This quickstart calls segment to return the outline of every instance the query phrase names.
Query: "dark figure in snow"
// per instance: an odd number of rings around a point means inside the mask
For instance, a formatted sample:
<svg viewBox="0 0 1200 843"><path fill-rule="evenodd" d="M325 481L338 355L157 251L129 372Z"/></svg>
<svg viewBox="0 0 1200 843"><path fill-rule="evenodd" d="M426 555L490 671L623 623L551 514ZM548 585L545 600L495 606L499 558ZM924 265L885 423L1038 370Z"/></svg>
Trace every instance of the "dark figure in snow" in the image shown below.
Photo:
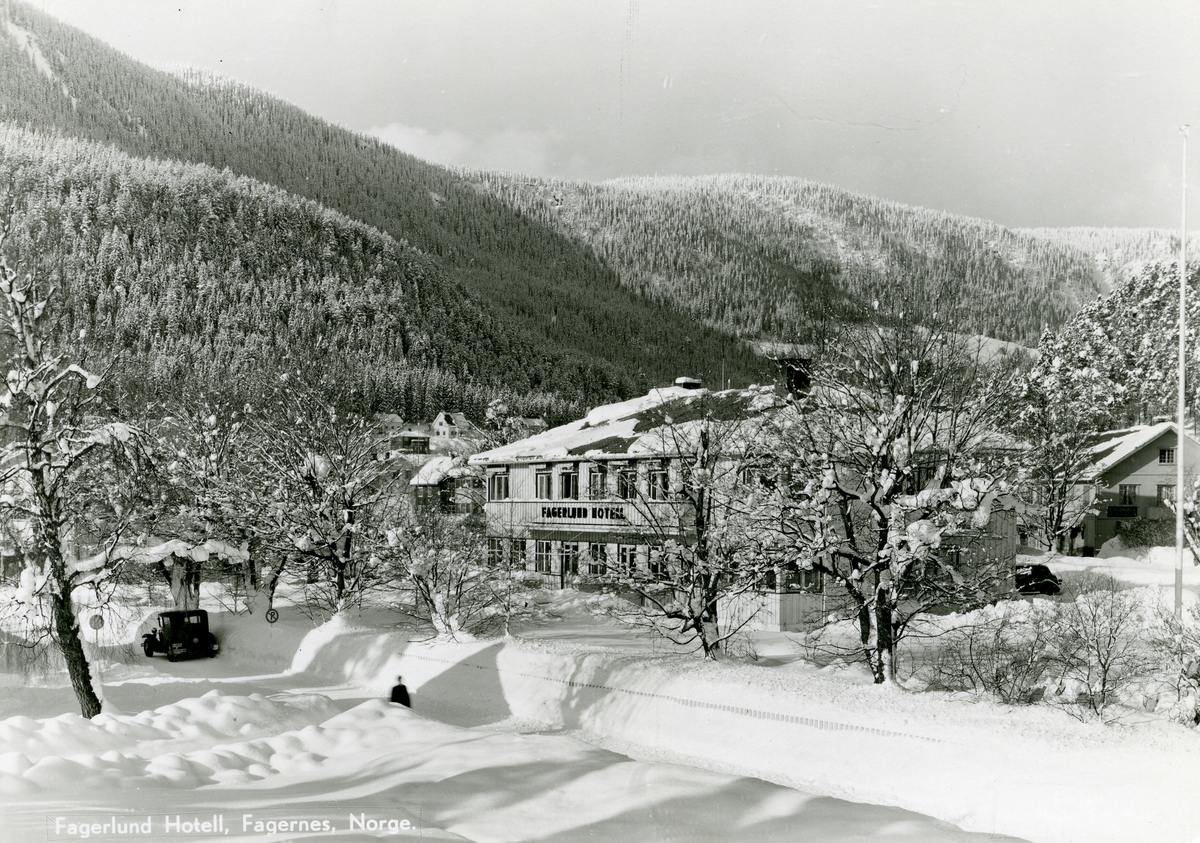
<svg viewBox="0 0 1200 843"><path fill-rule="evenodd" d="M407 707L411 707L411 705L408 691L402 680L402 676L397 676L397 683L393 688L391 692L391 702L401 704Z"/></svg>

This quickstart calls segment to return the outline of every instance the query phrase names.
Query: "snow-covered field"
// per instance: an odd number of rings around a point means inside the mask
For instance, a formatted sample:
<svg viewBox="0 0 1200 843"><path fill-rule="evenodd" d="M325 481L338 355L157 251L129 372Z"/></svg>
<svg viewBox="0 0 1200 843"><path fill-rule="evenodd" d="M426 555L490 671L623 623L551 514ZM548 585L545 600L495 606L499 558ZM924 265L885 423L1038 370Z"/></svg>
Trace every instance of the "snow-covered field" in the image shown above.
<svg viewBox="0 0 1200 843"><path fill-rule="evenodd" d="M174 663L124 653L115 639L135 635L137 623L109 626L103 667L105 712L90 722L79 719L71 691L60 680L10 681L0 692L0 840L9 841L107 839L384 839L411 836L480 840L967 840L1009 835L1035 841L1190 841L1200 839L1200 809L1192 795L1200 774L1200 734L1160 718L1113 725L1079 721L1049 706L1008 707L978 698L874 686L856 666L806 664L789 636L761 634L756 646L762 661L709 663L671 653L587 612L588 600L566 592L557 601L558 622L509 640L417 641L390 626L386 613L339 619L319 627L288 610L275 626L228 614L216 617L223 650L218 659ZM1055 570L1103 569L1134 585L1157 587L1174 576L1168 559L1054 559ZM413 712L381 701L400 672L413 693ZM1186 570L1189 600L1200 594L1200 574Z"/></svg>

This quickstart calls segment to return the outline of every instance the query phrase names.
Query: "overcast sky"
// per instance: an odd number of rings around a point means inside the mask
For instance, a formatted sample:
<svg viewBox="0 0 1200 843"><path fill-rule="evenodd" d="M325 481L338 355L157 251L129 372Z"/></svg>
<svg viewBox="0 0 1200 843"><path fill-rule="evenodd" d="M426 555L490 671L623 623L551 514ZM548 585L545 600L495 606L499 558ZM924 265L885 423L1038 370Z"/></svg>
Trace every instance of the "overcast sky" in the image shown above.
<svg viewBox="0 0 1200 843"><path fill-rule="evenodd" d="M276 94L338 124L373 134L430 161L594 181L623 175L746 172L799 176L910 203L996 220L1010 226L1093 225L1179 227L1183 122L1195 125L1188 156L1190 193L1200 194L1200 0L903 0L794 0L790 2L661 2L657 0L450 2L374 0L31 0L35 4L149 64L204 66ZM1196 227L1199 204L1189 201L1189 228Z"/></svg>

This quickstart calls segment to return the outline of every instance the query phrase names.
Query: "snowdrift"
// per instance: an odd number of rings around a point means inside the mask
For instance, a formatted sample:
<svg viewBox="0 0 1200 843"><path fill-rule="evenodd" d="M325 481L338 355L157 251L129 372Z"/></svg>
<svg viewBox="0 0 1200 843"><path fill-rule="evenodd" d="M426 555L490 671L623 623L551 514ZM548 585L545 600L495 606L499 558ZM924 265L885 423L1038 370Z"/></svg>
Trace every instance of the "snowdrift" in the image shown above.
<svg viewBox="0 0 1200 843"><path fill-rule="evenodd" d="M590 652L584 647L514 641L410 643L403 635L345 628L316 630L301 644L292 668L356 684L382 697L401 673L419 712L463 726L574 731L590 741L641 758L683 762L723 772L757 776L809 792L919 811L974 831L1014 835L1037 841L1192 841L1200 824L1200 809L1190 795L1191 783L1200 772L1200 740L1180 727L1135 731L1078 722L1062 712L1043 708L1013 708L939 693L913 694L891 686L874 686L854 669L766 669L754 666Z"/></svg>

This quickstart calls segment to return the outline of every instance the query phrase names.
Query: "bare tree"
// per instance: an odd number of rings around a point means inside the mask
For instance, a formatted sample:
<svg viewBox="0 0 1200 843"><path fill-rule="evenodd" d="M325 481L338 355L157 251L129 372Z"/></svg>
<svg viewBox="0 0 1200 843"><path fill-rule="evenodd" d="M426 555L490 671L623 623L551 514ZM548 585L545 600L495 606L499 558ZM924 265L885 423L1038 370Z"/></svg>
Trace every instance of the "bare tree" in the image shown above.
<svg viewBox="0 0 1200 843"><path fill-rule="evenodd" d="M1007 429L1025 445L1016 490L1024 505L1023 519L1047 550L1069 552L1071 539L1091 510L1096 482L1089 473L1094 463L1092 450L1096 434L1111 425L1117 405L1112 382L1094 368L1069 368L1062 363L1058 338L1048 335L1042 339L1042 355L1031 368L1014 379L1011 407L1006 414Z"/></svg>
<svg viewBox="0 0 1200 843"><path fill-rule="evenodd" d="M153 440L159 457L158 488L153 512L147 514L148 528L159 539L168 541L150 564L169 585L176 608L198 609L201 582L205 577L222 579L239 590L246 589L248 609L254 609L258 578L252 555L259 551L263 501L255 492L254 467L248 460L250 435L243 410L230 401L200 396L193 401L173 407L169 414L143 423ZM130 558L150 558L145 551Z"/></svg>
<svg viewBox="0 0 1200 843"><path fill-rule="evenodd" d="M789 563L820 572L835 590L840 615L858 625L858 649L878 683L896 675L896 646L919 616L938 606L978 607L1011 586L1012 570L995 551L999 541L988 535L994 504L1006 487L1007 461L993 433L1008 390L1006 378L995 373L965 339L941 328L920 326L899 318L845 329L842 337L814 366L812 390L780 415L775 447L777 508L773 513Z"/></svg>
<svg viewBox="0 0 1200 843"><path fill-rule="evenodd" d="M252 459L260 465L267 519L275 524L263 546L283 558L291 558L302 571L308 600L318 611L338 613L357 601L376 581L378 561L376 535L388 509L397 505L394 487L399 477L383 436L364 418L340 411L320 400L316 391L285 376L280 382L273 407L253 419Z"/></svg>
<svg viewBox="0 0 1200 843"><path fill-rule="evenodd" d="M1175 699L1165 707L1175 720L1191 725L1200 725L1200 603L1192 602L1180 618L1163 606L1158 606L1152 617L1150 644L1159 661L1159 668L1164 680L1173 690ZM1150 702L1154 709L1159 709L1163 701L1156 695Z"/></svg>
<svg viewBox="0 0 1200 843"><path fill-rule="evenodd" d="M507 604L512 598L503 566L490 567L486 564L483 531L478 519L467 515L451 515L407 505L394 512L384 531L385 547L379 552L396 573L388 579L396 585L404 584L411 592L413 600L411 613L416 619L433 627L436 635L454 638L475 632L496 618L506 622L514 607Z"/></svg>
<svg viewBox="0 0 1200 843"><path fill-rule="evenodd" d="M621 570L618 563L614 578L640 596L640 607L619 612L625 620L646 625L681 646L697 646L705 658L715 658L726 640L737 634L750 617L722 622L719 606L755 589L775 564L767 553L771 541L758 516L767 502L760 469L762 440L771 413L779 403L769 388L711 393L704 391L659 405L638 424L649 429L640 445L658 456L660 463L650 469L644 483L619 480L639 516L633 535L651 549L644 569Z"/></svg>
<svg viewBox="0 0 1200 843"><path fill-rule="evenodd" d="M99 590L119 563L108 553L131 523L130 484L124 482L142 462L136 430L119 422L103 422L98 412L97 389L104 378L69 360L68 351L53 342L48 307L54 291L43 291L31 276L20 277L0 252L0 289L7 314L3 331L9 368L0 420L6 434L0 455L0 513L23 546L24 565L17 600L23 602L29 621L48 620L48 632L62 654L83 715L91 719L102 708L83 646L74 599L75 591L89 584ZM95 551L81 559L81 551Z"/></svg>
<svg viewBox="0 0 1200 843"><path fill-rule="evenodd" d="M1127 688L1146 676L1150 668L1149 651L1144 640L1145 612L1137 593L1124 587L1110 575L1101 575L1077 585L1079 592L1073 601L1062 603L1055 627L1055 662L1060 671L1060 683L1054 698L1072 707L1068 710L1105 717Z"/></svg>
<svg viewBox="0 0 1200 843"><path fill-rule="evenodd" d="M983 692L994 694L1000 701L1009 704L1032 704L1044 698L1047 675L1053 670L1058 612L1055 604L1039 600L1030 605L1022 601L1007 601L996 606L983 609L978 615L939 634L932 643L929 689Z"/></svg>

